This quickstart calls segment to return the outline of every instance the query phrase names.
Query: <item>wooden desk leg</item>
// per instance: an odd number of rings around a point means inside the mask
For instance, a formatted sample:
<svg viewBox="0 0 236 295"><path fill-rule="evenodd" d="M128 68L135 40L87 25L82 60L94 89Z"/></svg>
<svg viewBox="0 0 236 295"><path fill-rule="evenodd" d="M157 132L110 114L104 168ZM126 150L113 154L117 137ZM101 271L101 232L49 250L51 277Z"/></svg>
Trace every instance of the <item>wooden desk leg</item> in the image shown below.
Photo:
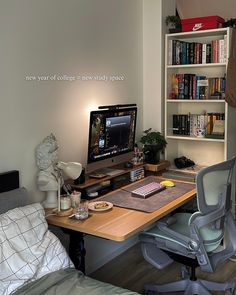
<svg viewBox="0 0 236 295"><path fill-rule="evenodd" d="M84 246L84 242L83 233L67 229L66 231L69 235L70 236L69 249L69 255L71 259L75 266L75 268L85 273L85 260L86 250Z"/></svg>

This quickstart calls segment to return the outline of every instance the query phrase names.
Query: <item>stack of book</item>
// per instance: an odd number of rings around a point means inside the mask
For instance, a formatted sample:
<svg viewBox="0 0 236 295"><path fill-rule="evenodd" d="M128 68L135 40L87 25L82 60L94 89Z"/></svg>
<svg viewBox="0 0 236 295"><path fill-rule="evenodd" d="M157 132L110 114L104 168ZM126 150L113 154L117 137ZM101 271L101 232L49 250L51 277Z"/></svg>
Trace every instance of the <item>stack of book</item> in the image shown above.
<svg viewBox="0 0 236 295"><path fill-rule="evenodd" d="M218 113L196 114L192 114L173 114L172 116L173 120L172 129L174 135L185 135L193 137L203 137L203 136L215 138L223 138L224 134L225 114L223 113ZM199 134L199 130L204 130L204 135L203 133Z"/></svg>
<svg viewBox="0 0 236 295"><path fill-rule="evenodd" d="M163 173L162 172L162 177L173 179L177 179L185 181L195 182L196 178L196 174L202 169L206 166L199 165L195 165L187 168L179 169L175 167L170 167L169 170Z"/></svg>
<svg viewBox="0 0 236 295"><path fill-rule="evenodd" d="M221 77L207 78L206 76L200 75L191 74L173 73L170 78L171 84L169 98L172 99L188 99L193 100L198 99L196 100L207 99L224 99L225 88L226 84L226 80L225 76Z"/></svg>
<svg viewBox="0 0 236 295"><path fill-rule="evenodd" d="M189 42L178 40L169 40L168 49L168 64L171 65L194 64L215 63L225 63L227 60L227 42L226 35L224 39L217 40L213 40L209 43Z"/></svg>
<svg viewBox="0 0 236 295"><path fill-rule="evenodd" d="M224 99L225 97L226 79L225 75L224 77L222 77L208 78L208 88L207 86L208 99Z"/></svg>

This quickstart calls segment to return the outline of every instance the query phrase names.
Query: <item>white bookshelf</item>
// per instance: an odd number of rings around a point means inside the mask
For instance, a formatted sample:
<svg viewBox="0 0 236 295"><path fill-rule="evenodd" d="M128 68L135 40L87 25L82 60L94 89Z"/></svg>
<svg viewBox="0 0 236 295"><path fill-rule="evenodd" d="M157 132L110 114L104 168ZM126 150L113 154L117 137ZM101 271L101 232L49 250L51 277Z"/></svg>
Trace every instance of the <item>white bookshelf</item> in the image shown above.
<svg viewBox="0 0 236 295"><path fill-rule="evenodd" d="M229 49L231 30L230 28L222 28L220 29L209 30L203 31L179 33L166 35L165 44L166 47L165 54L165 136L168 143L165 152L165 159L170 161L171 165L174 165L174 159L181 156L185 156L189 158L199 165L206 166L214 164L230 158L236 154L236 125L235 121L236 115L236 109L229 106L224 100L212 99L207 100L193 99L170 99L169 95L171 90L171 74L183 74L188 73L198 75L204 75L208 78L217 77L223 77L227 69L227 62L219 63L195 64L171 65L170 62L169 44L170 40L178 40L188 42L210 43L212 40L221 39L226 35L226 61L229 55ZM173 134L172 126L173 114L201 114L205 113L225 113L225 132L224 139L193 137L186 135L179 135Z"/></svg>

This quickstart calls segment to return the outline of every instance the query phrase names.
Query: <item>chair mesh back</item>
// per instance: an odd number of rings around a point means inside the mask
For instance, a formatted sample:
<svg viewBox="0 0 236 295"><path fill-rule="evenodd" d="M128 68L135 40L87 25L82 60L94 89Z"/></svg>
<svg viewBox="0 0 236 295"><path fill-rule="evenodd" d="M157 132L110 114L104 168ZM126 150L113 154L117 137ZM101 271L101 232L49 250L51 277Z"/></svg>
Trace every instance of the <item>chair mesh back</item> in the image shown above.
<svg viewBox="0 0 236 295"><path fill-rule="evenodd" d="M235 158L206 168L198 173L197 178L197 188L198 204L198 208L201 213L208 213L214 210L218 207L220 200L227 189L227 194L228 194L227 198L230 198L230 187L232 179L233 170L235 162Z"/></svg>
<svg viewBox="0 0 236 295"><path fill-rule="evenodd" d="M219 246L224 236L225 215L229 212L230 207L231 189L231 185L233 170L236 157L234 159L217 164L204 169L198 173L196 181L197 187L197 199L199 212L194 213L189 220L189 225L195 224L197 226L204 244L206 252L212 252Z"/></svg>
<svg viewBox="0 0 236 295"><path fill-rule="evenodd" d="M204 194L206 205L216 205L218 204L220 195L224 192L224 188L228 181L229 174L229 170L217 170L219 171L210 172L207 174L203 176L203 182Z"/></svg>

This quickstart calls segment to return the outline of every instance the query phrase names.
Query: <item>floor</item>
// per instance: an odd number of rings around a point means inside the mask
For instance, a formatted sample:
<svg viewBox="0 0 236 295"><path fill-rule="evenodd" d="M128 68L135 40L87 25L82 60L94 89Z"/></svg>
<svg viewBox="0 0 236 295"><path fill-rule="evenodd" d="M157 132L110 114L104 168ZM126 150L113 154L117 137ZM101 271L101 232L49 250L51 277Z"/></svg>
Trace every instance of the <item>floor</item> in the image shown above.
<svg viewBox="0 0 236 295"><path fill-rule="evenodd" d="M164 283L180 279L181 265L177 263L172 264L163 270L157 270L144 260L141 251L140 244L137 244L126 251L90 275L92 277L105 282L135 291L141 294L143 293L143 287L145 283L152 282ZM202 272L197 269L197 277L222 282L228 280L232 280L236 282L236 262L228 261L225 264L220 266L215 273L211 274ZM226 294L231 294L227 291L226 293L222 292L214 292L213 295ZM180 293L168 293L171 294L182 294Z"/></svg>

